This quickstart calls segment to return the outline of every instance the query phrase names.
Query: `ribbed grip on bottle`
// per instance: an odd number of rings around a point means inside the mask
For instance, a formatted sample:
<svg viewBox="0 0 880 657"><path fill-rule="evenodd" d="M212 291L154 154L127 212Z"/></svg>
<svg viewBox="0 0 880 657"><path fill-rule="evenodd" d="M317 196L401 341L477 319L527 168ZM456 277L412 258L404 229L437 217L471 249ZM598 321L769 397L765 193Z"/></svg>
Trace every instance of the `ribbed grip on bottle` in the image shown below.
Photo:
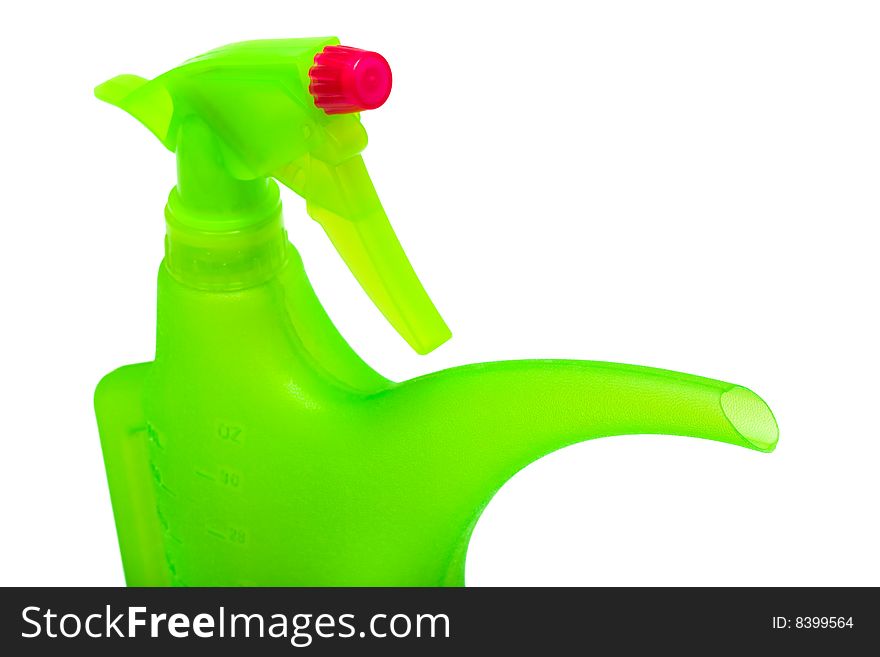
<svg viewBox="0 0 880 657"><path fill-rule="evenodd" d="M316 106L324 110L328 114L353 113L380 107L388 98L392 85L392 76L390 67L384 57L377 53L347 46L325 46L314 58L314 64L309 71L310 84L309 91L314 98Z"/></svg>

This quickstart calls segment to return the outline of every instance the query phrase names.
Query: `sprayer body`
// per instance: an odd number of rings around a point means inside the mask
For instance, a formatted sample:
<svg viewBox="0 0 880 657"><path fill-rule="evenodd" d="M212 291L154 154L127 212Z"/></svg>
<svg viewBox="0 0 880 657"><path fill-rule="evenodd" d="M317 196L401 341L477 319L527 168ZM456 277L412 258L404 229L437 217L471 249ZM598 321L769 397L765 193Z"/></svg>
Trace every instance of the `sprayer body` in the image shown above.
<svg viewBox="0 0 880 657"><path fill-rule="evenodd" d="M158 279L157 355L154 362L119 369L101 381L96 394L96 409L127 580L130 585L463 585L467 543L480 514L495 492L518 470L551 451L589 438L634 433L665 433L703 437L763 451L774 449L776 424L763 401L746 389L710 379L648 368L583 361L515 361L464 366L401 383L389 382L364 364L338 334L313 293L296 250L285 239L285 254L273 274L255 284L208 287L176 278L165 258Z"/></svg>

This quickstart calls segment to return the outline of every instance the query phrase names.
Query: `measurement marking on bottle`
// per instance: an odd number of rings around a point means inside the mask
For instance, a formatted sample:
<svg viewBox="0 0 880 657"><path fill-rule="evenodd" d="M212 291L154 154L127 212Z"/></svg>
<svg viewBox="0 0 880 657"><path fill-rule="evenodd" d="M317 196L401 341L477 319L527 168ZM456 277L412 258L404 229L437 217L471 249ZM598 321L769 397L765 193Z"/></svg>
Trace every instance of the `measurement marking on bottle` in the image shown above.
<svg viewBox="0 0 880 657"><path fill-rule="evenodd" d="M246 543L246 532L241 529L233 527L229 527L224 530L220 530L213 528L207 528L206 532L212 536L221 540L228 541L234 544L243 545Z"/></svg>
<svg viewBox="0 0 880 657"><path fill-rule="evenodd" d="M221 475L220 480L223 485L236 490L240 485L243 478L238 474L225 469L221 469Z"/></svg>
<svg viewBox="0 0 880 657"><path fill-rule="evenodd" d="M211 481L215 481L215 477L209 473L201 470L195 470L195 474L200 477Z"/></svg>
<svg viewBox="0 0 880 657"><path fill-rule="evenodd" d="M146 426L148 441L152 444L157 448L161 450L165 450L165 447L160 436L158 432L149 422Z"/></svg>
<svg viewBox="0 0 880 657"><path fill-rule="evenodd" d="M152 476L159 489L172 497L176 497L176 495L163 481L159 467L152 461L150 461L149 466Z"/></svg>
<svg viewBox="0 0 880 657"><path fill-rule="evenodd" d="M167 532L169 528L169 524L167 520L158 505L156 507L157 518L159 522L162 529Z"/></svg>
<svg viewBox="0 0 880 657"><path fill-rule="evenodd" d="M177 569L170 552L166 550L165 553L165 558L169 571L173 577L176 577Z"/></svg>
<svg viewBox="0 0 880 657"><path fill-rule="evenodd" d="M218 435L221 440L230 442L234 444L242 444L242 439L241 435L243 431L242 428L235 426L221 423L218 428Z"/></svg>

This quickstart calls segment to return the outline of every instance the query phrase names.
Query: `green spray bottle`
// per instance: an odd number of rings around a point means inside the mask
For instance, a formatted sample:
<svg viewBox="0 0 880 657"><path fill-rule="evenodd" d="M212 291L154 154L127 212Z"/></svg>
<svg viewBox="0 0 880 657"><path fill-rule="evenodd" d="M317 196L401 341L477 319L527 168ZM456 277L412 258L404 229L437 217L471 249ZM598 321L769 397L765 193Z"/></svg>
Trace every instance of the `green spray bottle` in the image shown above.
<svg viewBox="0 0 880 657"><path fill-rule="evenodd" d="M421 355L448 340L451 333L421 285L392 230L360 155L367 141L359 112L381 106L391 90L391 69L379 54L343 46L333 37L238 43L211 51L150 81L126 74L98 86L95 95L138 118L177 157L178 181L167 203L165 257L159 271L156 357L152 362L121 367L98 384L95 406L127 584L131 585L463 585L467 545L478 517L496 491L520 469L555 449L592 438L629 434L672 434L716 440L764 452L773 451L779 431L769 407L748 389L716 380L651 368L598 362L537 360L479 364L446 370L397 384L363 363L336 330L312 290L300 257L283 230L277 180L304 198L309 216L320 223L362 287L400 335Z"/></svg>

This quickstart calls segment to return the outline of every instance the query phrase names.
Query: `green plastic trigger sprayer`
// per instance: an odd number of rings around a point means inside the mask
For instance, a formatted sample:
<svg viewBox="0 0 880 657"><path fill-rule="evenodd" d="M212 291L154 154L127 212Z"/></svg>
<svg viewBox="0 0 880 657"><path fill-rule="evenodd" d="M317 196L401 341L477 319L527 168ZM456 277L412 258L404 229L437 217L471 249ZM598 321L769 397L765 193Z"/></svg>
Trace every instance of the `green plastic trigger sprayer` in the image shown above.
<svg viewBox="0 0 880 657"><path fill-rule="evenodd" d="M467 544L479 516L495 492L520 469L551 451L582 440L624 434L671 434L707 438L769 453L776 445L779 430L768 406L748 389L711 379L651 368L598 362L540 360L476 364L395 383L375 372L352 351L327 317L283 228L277 180L304 198L309 215L320 223L365 291L391 324L419 354L431 352L451 334L417 278L391 228L360 156L368 141L358 112L381 106L391 90L391 71L381 55L340 45L336 37L244 42L210 51L150 81L126 74L98 86L96 96L131 113L177 156L178 181L166 204L166 253L159 272L156 358L151 362L123 367L107 375L96 389L95 404L126 579L129 585L463 585Z"/></svg>

